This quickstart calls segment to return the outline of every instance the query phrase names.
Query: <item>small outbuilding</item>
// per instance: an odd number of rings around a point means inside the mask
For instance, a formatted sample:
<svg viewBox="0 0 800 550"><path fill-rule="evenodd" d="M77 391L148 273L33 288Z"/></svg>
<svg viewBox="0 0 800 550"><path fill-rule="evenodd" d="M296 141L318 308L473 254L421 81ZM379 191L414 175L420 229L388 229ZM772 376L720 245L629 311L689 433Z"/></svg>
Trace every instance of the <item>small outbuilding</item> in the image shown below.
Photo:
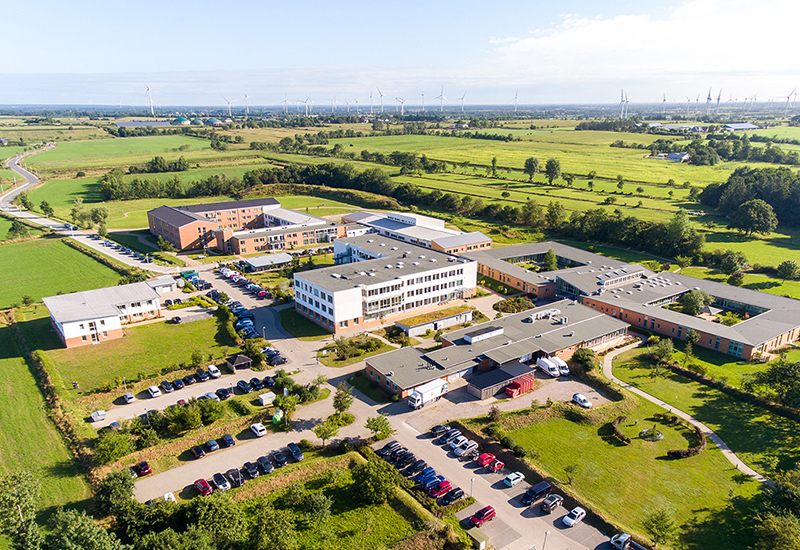
<svg viewBox="0 0 800 550"><path fill-rule="evenodd" d="M248 272L254 272L280 268L290 264L293 258L293 257L290 253L282 253L270 254L244 259L245 269Z"/></svg>
<svg viewBox="0 0 800 550"><path fill-rule="evenodd" d="M531 375L535 372L529 365L514 361L503 366L474 376L470 378L467 388L468 393L483 400L493 396L517 379L527 375Z"/></svg>
<svg viewBox="0 0 800 550"><path fill-rule="evenodd" d="M177 288L177 284L175 279L169 276L165 276L157 279L146 281L147 285L154 290L160 295L162 295L166 293L175 291Z"/></svg>
<svg viewBox="0 0 800 550"><path fill-rule="evenodd" d="M252 363L252 359L245 355L241 354L236 354L232 356L227 358L226 361L228 367L231 371L235 373L237 369L247 369L251 368Z"/></svg>

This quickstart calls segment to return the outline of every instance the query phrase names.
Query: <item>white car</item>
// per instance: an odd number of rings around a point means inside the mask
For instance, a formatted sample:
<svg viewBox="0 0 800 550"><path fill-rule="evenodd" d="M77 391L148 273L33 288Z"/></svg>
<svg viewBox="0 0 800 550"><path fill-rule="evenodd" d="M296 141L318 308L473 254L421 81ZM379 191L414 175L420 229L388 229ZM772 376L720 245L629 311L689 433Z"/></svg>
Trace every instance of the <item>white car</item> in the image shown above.
<svg viewBox="0 0 800 550"><path fill-rule="evenodd" d="M453 451L460 446L465 443L468 442L468 438L466 436L460 435L449 444L451 450L453 450Z"/></svg>
<svg viewBox="0 0 800 550"><path fill-rule="evenodd" d="M454 450L454 454L457 456L462 456L478 448L477 442L471 440L461 445Z"/></svg>
<svg viewBox="0 0 800 550"><path fill-rule="evenodd" d="M567 514L562 520L564 524L568 527L572 527L583 520L586 515L586 511L580 507L576 507Z"/></svg>
<svg viewBox="0 0 800 550"><path fill-rule="evenodd" d="M575 393L572 398L572 401L582 407L587 409L592 408L592 404L587 397L580 393Z"/></svg>
<svg viewBox="0 0 800 550"><path fill-rule="evenodd" d="M216 379L220 377L221 373L219 369L214 365L209 365L207 370L208 370L209 375L211 378Z"/></svg>
<svg viewBox="0 0 800 550"><path fill-rule="evenodd" d="M508 475L504 480L505 486L512 487L524 480L524 474L520 472L515 472Z"/></svg>
<svg viewBox="0 0 800 550"><path fill-rule="evenodd" d="M255 423L250 426L251 431L258 437L262 437L266 435L267 431L265 427L262 423Z"/></svg>
<svg viewBox="0 0 800 550"><path fill-rule="evenodd" d="M134 395L130 392L123 394L123 397L124 401L128 404L132 403L136 400Z"/></svg>
<svg viewBox="0 0 800 550"><path fill-rule="evenodd" d="M562 362L557 364L558 369L561 376L569 376L570 374L570 370L567 364L562 361Z"/></svg>
<svg viewBox="0 0 800 550"><path fill-rule="evenodd" d="M160 397L162 395L160 390L157 386L153 385L148 388L148 392L152 398Z"/></svg>

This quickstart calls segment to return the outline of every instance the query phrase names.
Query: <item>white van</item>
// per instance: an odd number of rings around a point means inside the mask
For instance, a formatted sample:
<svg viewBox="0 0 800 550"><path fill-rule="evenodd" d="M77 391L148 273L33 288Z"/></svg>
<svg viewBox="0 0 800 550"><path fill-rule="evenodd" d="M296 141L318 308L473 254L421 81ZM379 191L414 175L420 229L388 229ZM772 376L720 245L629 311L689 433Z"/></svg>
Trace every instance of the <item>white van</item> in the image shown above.
<svg viewBox="0 0 800 550"><path fill-rule="evenodd" d="M549 360L555 363L559 371L560 375L565 376L569 376L570 372L569 368L566 362L562 359L556 356L549 358Z"/></svg>
<svg viewBox="0 0 800 550"><path fill-rule="evenodd" d="M559 376L559 370L555 363L549 358L541 357L537 359L537 367L550 376L555 378Z"/></svg>

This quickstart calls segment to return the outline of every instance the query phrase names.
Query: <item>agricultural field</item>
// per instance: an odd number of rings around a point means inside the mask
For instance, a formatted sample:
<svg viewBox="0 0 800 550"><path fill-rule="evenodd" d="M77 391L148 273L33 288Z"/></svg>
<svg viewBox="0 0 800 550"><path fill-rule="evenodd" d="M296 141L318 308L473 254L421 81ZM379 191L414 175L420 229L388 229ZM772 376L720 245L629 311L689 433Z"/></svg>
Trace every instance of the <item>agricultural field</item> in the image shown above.
<svg viewBox="0 0 800 550"><path fill-rule="evenodd" d="M7 308L14 303L20 303L23 295L31 295L35 301L40 301L42 297L71 292L116 285L120 278L118 273L88 256L70 247L60 239L52 238L45 238L17 243L11 243L0 246L0 263L3 267L3 285L0 289L0 308Z"/></svg>

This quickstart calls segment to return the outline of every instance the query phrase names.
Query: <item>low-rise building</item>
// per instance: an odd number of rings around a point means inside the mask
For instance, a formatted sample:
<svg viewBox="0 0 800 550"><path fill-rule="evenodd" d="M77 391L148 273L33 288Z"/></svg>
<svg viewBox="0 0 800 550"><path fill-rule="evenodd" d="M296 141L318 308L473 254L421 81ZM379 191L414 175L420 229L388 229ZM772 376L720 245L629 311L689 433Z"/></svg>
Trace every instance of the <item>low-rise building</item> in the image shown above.
<svg viewBox="0 0 800 550"><path fill-rule="evenodd" d="M159 294L145 281L131 284L47 297L42 299L49 311L52 325L66 348L98 343L123 336L122 325L162 316Z"/></svg>

